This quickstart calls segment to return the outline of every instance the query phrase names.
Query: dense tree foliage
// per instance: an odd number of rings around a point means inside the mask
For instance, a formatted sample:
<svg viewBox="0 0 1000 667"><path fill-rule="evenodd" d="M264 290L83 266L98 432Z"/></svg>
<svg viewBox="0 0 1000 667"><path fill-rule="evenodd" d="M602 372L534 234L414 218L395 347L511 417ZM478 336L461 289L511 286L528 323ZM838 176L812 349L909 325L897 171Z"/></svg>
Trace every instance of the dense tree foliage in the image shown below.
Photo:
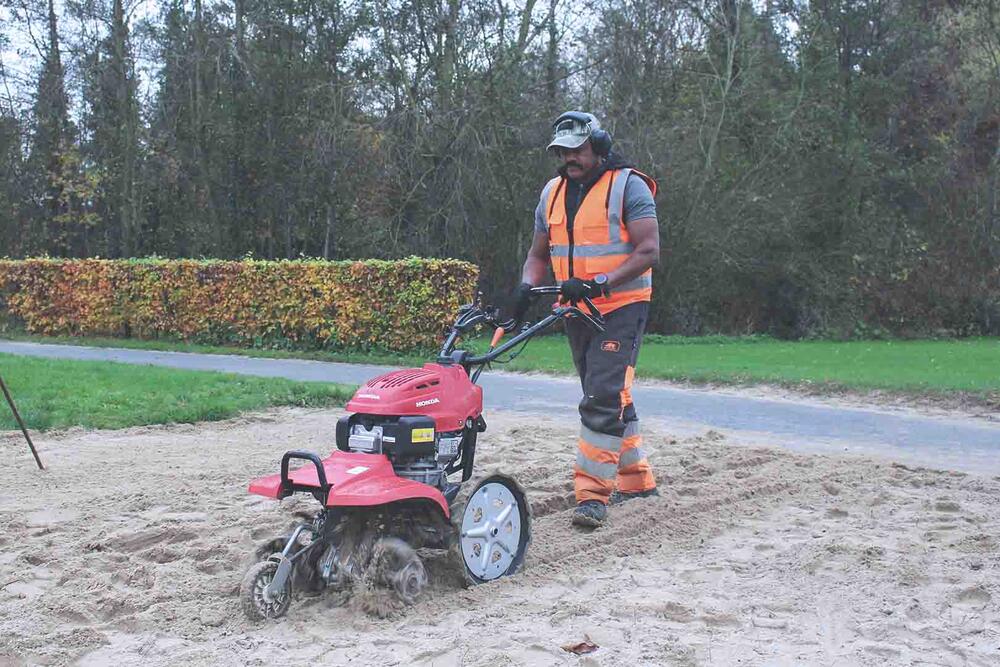
<svg viewBox="0 0 1000 667"><path fill-rule="evenodd" d="M901 333L1000 333L1000 0L598 0L572 5L556 0L219 0L159 0L156 13L143 15L127 0L68 0L64 9L19 1L3 30L7 37L31 34L38 58L29 101L7 92L0 113L0 255L321 258L457 257L480 264L485 292L503 292L516 282L532 230L532 212L542 185L556 167L543 151L553 117L564 108L585 108L603 116L621 153L660 182L659 209L664 258L656 273L652 329L665 332L768 332L783 336Z"/></svg>

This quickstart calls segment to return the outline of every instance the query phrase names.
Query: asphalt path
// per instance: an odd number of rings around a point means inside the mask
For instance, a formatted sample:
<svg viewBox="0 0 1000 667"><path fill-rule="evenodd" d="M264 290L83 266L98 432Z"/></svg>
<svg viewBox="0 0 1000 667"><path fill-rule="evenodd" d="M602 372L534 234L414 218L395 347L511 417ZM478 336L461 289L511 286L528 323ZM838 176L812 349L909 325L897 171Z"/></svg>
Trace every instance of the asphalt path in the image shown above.
<svg viewBox="0 0 1000 667"><path fill-rule="evenodd" d="M799 452L857 454L889 459L915 465L1000 476L1000 424L980 419L925 415L911 410L846 407L819 401L778 399L638 382L632 393L642 420L654 420L678 435L698 434L712 428L738 442L779 445ZM96 360L313 381L359 384L394 367L299 360L72 346L0 341L0 353L65 359ZM484 389L487 422L490 409L573 416L582 391L577 379L485 371L479 380Z"/></svg>

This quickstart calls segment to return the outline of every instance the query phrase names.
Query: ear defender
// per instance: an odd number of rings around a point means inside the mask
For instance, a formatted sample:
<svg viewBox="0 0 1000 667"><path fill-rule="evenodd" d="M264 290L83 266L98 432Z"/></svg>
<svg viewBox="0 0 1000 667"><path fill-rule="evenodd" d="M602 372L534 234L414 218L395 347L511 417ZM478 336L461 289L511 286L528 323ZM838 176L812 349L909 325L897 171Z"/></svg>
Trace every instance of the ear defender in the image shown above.
<svg viewBox="0 0 1000 667"><path fill-rule="evenodd" d="M592 131L590 138L591 143L595 153L602 157L606 158L610 154L612 146L612 137L610 133L603 129L597 129Z"/></svg>

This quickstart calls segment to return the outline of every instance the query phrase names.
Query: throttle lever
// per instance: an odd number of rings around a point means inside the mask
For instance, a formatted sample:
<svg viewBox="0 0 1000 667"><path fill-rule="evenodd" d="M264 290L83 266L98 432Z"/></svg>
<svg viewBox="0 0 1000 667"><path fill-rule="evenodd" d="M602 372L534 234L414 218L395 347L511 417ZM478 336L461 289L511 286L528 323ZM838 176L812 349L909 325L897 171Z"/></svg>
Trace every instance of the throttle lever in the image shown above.
<svg viewBox="0 0 1000 667"><path fill-rule="evenodd" d="M603 325L605 321L602 314L600 312L596 307L589 297L584 296L582 300L587 307L593 319L598 323Z"/></svg>
<svg viewBox="0 0 1000 667"><path fill-rule="evenodd" d="M583 318L586 321L598 332L602 333L606 330L604 324L605 322L602 317L601 319L596 319L592 316L577 309L580 314Z"/></svg>

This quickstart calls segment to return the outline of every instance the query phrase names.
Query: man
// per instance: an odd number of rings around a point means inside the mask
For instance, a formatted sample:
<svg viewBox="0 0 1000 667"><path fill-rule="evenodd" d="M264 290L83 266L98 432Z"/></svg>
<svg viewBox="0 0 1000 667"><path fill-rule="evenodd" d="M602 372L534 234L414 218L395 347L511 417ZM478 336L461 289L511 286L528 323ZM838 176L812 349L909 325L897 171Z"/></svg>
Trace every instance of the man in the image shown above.
<svg viewBox="0 0 1000 667"><path fill-rule="evenodd" d="M630 395L635 366L649 308L652 269L659 261L659 241L655 202L656 183L611 154L611 136L591 113L566 112L555 121L553 137L547 149L562 161L558 176L547 183L536 207L534 237L523 268L522 281L516 292L515 318L520 320L530 303L530 287L543 283L550 263L560 288L560 301L575 302L589 296L606 320L606 332L596 333L578 318L566 319L566 331L584 395L579 405L581 425L574 476L577 505L573 515L573 524L597 528L606 519L607 505L634 498L659 495L651 468L642 450L638 418Z"/></svg>

